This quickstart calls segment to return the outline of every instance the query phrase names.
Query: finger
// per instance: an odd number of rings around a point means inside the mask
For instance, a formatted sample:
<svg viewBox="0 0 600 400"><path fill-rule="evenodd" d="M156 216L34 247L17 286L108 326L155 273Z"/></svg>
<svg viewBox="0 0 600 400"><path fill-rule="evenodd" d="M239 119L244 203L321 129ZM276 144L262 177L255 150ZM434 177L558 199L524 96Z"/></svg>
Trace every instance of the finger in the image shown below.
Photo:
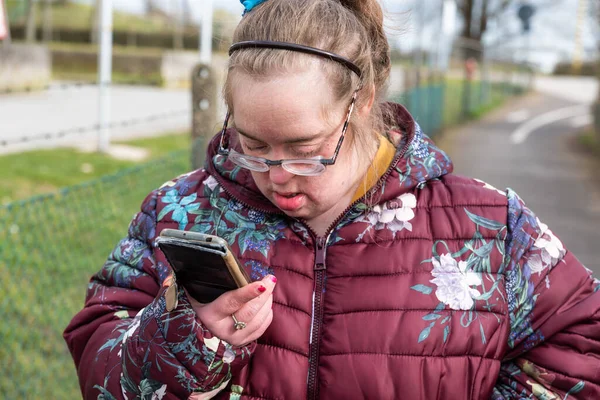
<svg viewBox="0 0 600 400"><path fill-rule="evenodd" d="M262 322L252 333L249 337L250 341L256 340L257 339L261 337L269 327L272 322L273 318L273 313L271 309L270 308L262 320Z"/></svg>
<svg viewBox="0 0 600 400"><path fill-rule="evenodd" d="M253 318L245 329L238 331L233 331L234 328L232 327L230 343L234 344L235 343L239 345L251 342L261 337L271 324L273 318L272 303L272 299L271 298L254 318Z"/></svg>
<svg viewBox="0 0 600 400"><path fill-rule="evenodd" d="M255 298L248 302L240 308L240 310L246 308L245 312L249 319L253 318L263 306L267 300L272 294L276 284L277 279L273 275L269 275L264 277L261 281L266 289L261 295Z"/></svg>
<svg viewBox="0 0 600 400"><path fill-rule="evenodd" d="M225 293L215 300L214 303L215 309L224 317L228 316L237 311L249 302L266 293L271 293L274 287L275 283L272 279L263 279L263 280L255 282L241 288Z"/></svg>
<svg viewBox="0 0 600 400"><path fill-rule="evenodd" d="M268 313L269 313L272 308L273 299L273 295L271 294L263 299L262 296L248 303L234 314L238 320L246 322L254 327L256 327L262 323L261 317L263 320Z"/></svg>

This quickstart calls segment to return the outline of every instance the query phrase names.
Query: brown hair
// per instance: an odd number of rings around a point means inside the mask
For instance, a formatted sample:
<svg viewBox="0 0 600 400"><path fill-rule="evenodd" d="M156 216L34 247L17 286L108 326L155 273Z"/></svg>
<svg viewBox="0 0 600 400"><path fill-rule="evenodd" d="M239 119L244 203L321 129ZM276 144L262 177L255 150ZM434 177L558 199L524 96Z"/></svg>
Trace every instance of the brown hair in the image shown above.
<svg viewBox="0 0 600 400"><path fill-rule="evenodd" d="M234 33L233 43L250 40L260 40L290 42L318 48L346 57L361 69L363 87L357 97L357 107L367 104L374 94L375 99L369 120L358 123L354 117L350 124L354 136L351 140L358 141L363 149L370 153L378 144L377 133L385 130L380 102L384 95L391 65L388 42L383 27L383 11L376 0L268 0L245 15ZM229 62L229 70L224 89L224 99L232 112L231 88L236 70L260 78L279 73L288 73L292 70L302 70L319 59L328 77L338 101L350 101L351 95L359 86L359 77L341 64L295 52L269 49L244 49L233 53Z"/></svg>

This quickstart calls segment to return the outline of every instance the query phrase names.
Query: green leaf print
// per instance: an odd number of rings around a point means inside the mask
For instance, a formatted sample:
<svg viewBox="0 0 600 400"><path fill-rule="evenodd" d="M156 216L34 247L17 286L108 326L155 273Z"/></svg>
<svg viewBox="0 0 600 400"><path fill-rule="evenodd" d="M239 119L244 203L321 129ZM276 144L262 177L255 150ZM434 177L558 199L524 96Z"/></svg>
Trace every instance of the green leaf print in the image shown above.
<svg viewBox="0 0 600 400"><path fill-rule="evenodd" d="M569 394L575 394L580 392L585 386L585 382L581 381L578 382L578 383L567 392L564 398L564 400L565 400L568 398Z"/></svg>
<svg viewBox="0 0 600 400"><path fill-rule="evenodd" d="M421 319L428 321L436 320L442 317L438 314L427 314Z"/></svg>
<svg viewBox="0 0 600 400"><path fill-rule="evenodd" d="M424 294L427 295L431 294L433 290L431 287L421 284L417 284L419 285L412 286L411 289L415 290Z"/></svg>
<svg viewBox="0 0 600 400"><path fill-rule="evenodd" d="M498 231L504 228L505 226L504 224L499 222L482 217L474 214L470 212L465 208L464 210L470 219L476 224L487 229L492 230Z"/></svg>
<svg viewBox="0 0 600 400"><path fill-rule="evenodd" d="M432 322L430 325L423 329L419 336L418 343L419 343L425 340L429 336L431 329L435 324L435 322Z"/></svg>
<svg viewBox="0 0 600 400"><path fill-rule="evenodd" d="M443 340L445 344L447 341L447 339L450 333L450 327L448 324L444 329L444 336Z"/></svg>

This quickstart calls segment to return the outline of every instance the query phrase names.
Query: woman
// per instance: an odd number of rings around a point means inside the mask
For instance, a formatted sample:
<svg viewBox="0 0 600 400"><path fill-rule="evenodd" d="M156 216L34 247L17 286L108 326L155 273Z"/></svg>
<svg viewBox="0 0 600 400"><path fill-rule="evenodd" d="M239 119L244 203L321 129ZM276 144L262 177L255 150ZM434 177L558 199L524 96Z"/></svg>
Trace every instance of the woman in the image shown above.
<svg viewBox="0 0 600 400"><path fill-rule="evenodd" d="M222 131L209 145L206 170L195 171L168 182L147 197L129 229L129 235L117 247L101 271L92 278L85 307L72 321L64 335L75 359L84 398L115 398L428 399L600 398L600 284L512 191L501 192L477 180L451 175L452 163L422 132L402 106L380 103L391 68L381 9L375 0L271 0L249 4L235 35L224 93L230 111ZM152 243L164 228L178 228L223 236L255 282L201 306L178 288L163 255Z"/></svg>

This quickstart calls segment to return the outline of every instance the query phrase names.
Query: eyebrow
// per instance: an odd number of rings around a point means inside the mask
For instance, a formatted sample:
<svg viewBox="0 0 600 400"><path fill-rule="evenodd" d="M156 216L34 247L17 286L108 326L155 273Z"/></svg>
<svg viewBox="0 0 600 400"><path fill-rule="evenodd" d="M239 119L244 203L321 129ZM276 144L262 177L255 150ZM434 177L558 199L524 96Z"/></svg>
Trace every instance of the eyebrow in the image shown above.
<svg viewBox="0 0 600 400"><path fill-rule="evenodd" d="M308 137L300 137L291 139L284 142L286 144L292 144L305 143L315 139L321 136L322 132L320 132L320 133L314 136ZM253 136L242 131L239 128L235 127L235 130L240 134L252 140L259 142L263 142L263 141L257 138L253 137Z"/></svg>

